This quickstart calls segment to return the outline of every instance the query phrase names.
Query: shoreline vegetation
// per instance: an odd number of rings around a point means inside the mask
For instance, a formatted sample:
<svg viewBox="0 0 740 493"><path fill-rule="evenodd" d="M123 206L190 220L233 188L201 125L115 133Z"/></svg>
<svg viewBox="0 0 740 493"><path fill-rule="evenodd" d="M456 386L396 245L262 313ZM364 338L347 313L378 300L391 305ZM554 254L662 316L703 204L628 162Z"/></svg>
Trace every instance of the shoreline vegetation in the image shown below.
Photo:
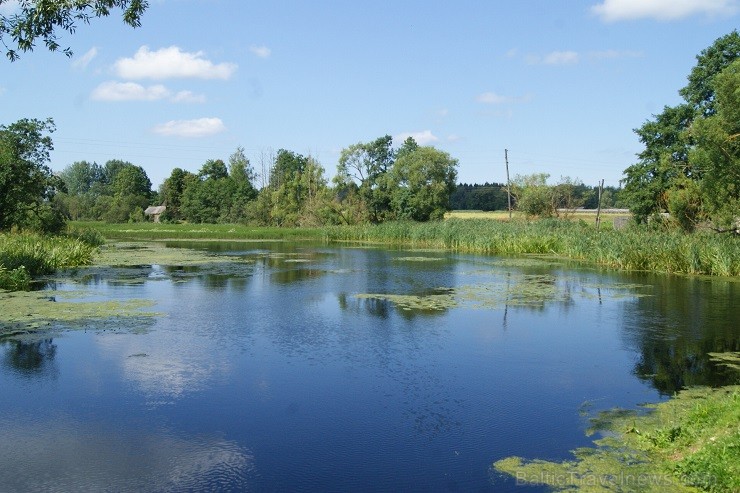
<svg viewBox="0 0 740 493"><path fill-rule="evenodd" d="M716 389L701 387L686 389L667 401L654 405L643 406L650 412L619 409L602 412L589 420L592 426L587 432L588 436L599 433L602 437L594 441L595 447L583 447L573 451L574 460L557 462L509 457L497 461L492 465L496 471L514 477L518 484L547 485L555 491L589 491L694 492L699 491L722 492L740 492L740 386L729 386Z"/></svg>
<svg viewBox="0 0 740 493"><path fill-rule="evenodd" d="M477 218L465 219L453 217L447 220L421 223L413 222L390 222L374 225L370 224L305 228L256 227L228 224L163 224L143 223L115 224L74 222L78 229L91 228L107 239L112 240L309 240L331 243L352 242L387 245L397 247L444 249L457 252L492 255L544 255L584 262L617 270L728 277L740 277L740 241L731 236L705 232L685 233L675 230L637 226L615 230L607 223L600 232L589 222L573 218L569 220L553 219L503 221Z"/></svg>

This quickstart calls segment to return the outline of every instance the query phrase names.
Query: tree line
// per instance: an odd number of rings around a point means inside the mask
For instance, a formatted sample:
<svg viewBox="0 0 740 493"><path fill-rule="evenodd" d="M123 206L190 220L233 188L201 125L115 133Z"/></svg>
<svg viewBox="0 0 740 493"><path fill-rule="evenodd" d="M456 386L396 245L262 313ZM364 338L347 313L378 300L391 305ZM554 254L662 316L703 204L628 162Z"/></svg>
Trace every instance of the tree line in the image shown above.
<svg viewBox="0 0 740 493"><path fill-rule="evenodd" d="M315 158L283 149L267 157L268 165L264 188L257 188L257 174L242 148L237 148L225 162L219 158L206 161L196 173L175 167L156 193L152 191L150 181L142 168L126 161L112 160L102 165L81 161L69 165L58 175L60 182L49 204L63 216L76 220L101 220L111 222L142 221L145 207L151 204L167 205L161 220L200 223L243 223L268 226L310 226L367 222L375 223L403 219L422 221L442 218L450 206L450 196L455 187L458 162L447 153L431 147L418 145L411 137L395 148L391 136L386 135L370 142L353 144L342 151L336 176L329 182L321 165Z"/></svg>

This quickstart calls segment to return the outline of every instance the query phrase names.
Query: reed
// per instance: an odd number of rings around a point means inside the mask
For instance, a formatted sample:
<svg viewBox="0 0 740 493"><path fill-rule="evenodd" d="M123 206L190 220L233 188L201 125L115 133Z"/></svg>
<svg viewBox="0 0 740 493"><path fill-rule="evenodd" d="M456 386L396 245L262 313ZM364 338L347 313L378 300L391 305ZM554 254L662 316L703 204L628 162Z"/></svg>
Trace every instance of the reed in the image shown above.
<svg viewBox="0 0 740 493"><path fill-rule="evenodd" d="M635 227L618 231L608 230L597 231L586 223L557 220L523 221L506 222L470 219L450 219L442 222L430 223L412 223L394 222L377 225L346 226L326 228L326 236L329 241L353 241L399 245L420 248L441 248L464 252L488 254L547 254L585 261L617 269L717 276L740 276L740 242L737 238L708 233L685 234L677 231L658 231Z"/></svg>
<svg viewBox="0 0 740 493"><path fill-rule="evenodd" d="M85 265L91 264L97 247L76 238L61 236L47 236L31 233L13 233L11 234L0 234L0 263L3 273L1 278L6 280L9 287L15 285L7 279L21 279L23 271L29 276L53 273L57 268ZM0 285L1 288L8 288Z"/></svg>

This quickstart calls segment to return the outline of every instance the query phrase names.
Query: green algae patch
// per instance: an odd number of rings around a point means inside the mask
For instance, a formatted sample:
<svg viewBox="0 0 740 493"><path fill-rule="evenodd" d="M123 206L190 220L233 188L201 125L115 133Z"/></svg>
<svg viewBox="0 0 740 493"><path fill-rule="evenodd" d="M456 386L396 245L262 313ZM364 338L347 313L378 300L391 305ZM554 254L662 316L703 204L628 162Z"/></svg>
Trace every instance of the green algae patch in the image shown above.
<svg viewBox="0 0 740 493"><path fill-rule="evenodd" d="M427 292L416 294L392 293L370 293L356 294L355 298L385 300L394 304L403 310L445 311L452 308L483 309L497 309L507 307L519 307L540 309L549 304L570 304L578 299L591 300L620 299L638 297L647 295L639 292L639 285L617 284L599 286L586 284L574 286L571 282L558 280L555 276L548 274L517 274L509 273L490 282L462 285L455 287L439 287Z"/></svg>
<svg viewBox="0 0 740 493"><path fill-rule="evenodd" d="M418 295L384 294L358 294L354 297L361 299L374 299L383 300L391 302L397 306L402 310L409 311L445 311L458 305L453 290L449 290L439 289L437 293Z"/></svg>
<svg viewBox="0 0 740 493"><path fill-rule="evenodd" d="M715 389L703 388L686 389L668 401L649 406L641 412L620 409L602 412L592 419L592 431L598 430L603 437L594 442L595 446L576 449L573 453L574 460L558 462L510 457L495 462L493 466L496 471L513 476L519 484L547 485L557 491L613 492L617 491L672 492L710 491L715 492L740 491L740 385Z"/></svg>
<svg viewBox="0 0 740 493"><path fill-rule="evenodd" d="M119 267L149 265L195 265L209 263L217 261L223 261L224 257L201 251L183 248L171 248L159 243L120 242L108 244L101 248L100 254L95 259L95 266L115 266Z"/></svg>
<svg viewBox="0 0 740 493"><path fill-rule="evenodd" d="M143 310L154 305L153 301L138 299L115 301L80 301L84 296L79 292L49 291L36 291L34 292L0 292L0 335L9 335L59 326L74 328L109 327L113 326L136 330L149 325L151 319L159 314Z"/></svg>

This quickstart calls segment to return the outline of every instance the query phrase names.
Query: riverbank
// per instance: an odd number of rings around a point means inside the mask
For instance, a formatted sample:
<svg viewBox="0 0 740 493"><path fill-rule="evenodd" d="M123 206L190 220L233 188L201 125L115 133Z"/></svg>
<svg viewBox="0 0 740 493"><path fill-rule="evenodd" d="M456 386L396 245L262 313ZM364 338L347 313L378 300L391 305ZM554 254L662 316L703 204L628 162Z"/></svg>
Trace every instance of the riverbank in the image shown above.
<svg viewBox="0 0 740 493"><path fill-rule="evenodd" d="M607 229L597 231L593 225L582 221L546 220L531 221L517 220L509 222L480 219L453 219L443 221L422 223L406 222L392 222L376 225L339 226L320 228L271 228L234 225L153 224L149 223L130 224L74 223L78 227L93 228L108 239L147 240L187 239L240 240L258 239L307 240L334 242L359 242L418 248L436 248L468 253L506 255L523 255L528 254L549 255L586 262L615 269L667 273L732 277L740 276L740 241L734 237L711 233L685 233L642 228L626 228L619 231Z"/></svg>
<svg viewBox="0 0 740 493"><path fill-rule="evenodd" d="M328 241L356 241L408 246L416 248L439 248L472 253L506 255L536 254L557 256L622 270L718 276L740 276L740 241L734 237L705 233L686 234L679 232L629 228L618 231L610 230L597 231L592 225L582 222L551 220L505 222L473 219L452 219L440 222L416 223L395 222L376 225L363 225L326 228Z"/></svg>
<svg viewBox="0 0 740 493"><path fill-rule="evenodd" d="M589 433L603 433L604 437L595 441L595 448L580 448L574 451L574 461L555 462L510 457L494 462L494 470L515 477L518 484L544 484L558 491L597 491L690 492L699 491L722 492L740 492L740 390L740 386L731 386L717 389L703 388L686 389L664 403L647 406L652 411L647 413L628 410L616 410L602 413L591 419L592 428Z"/></svg>
<svg viewBox="0 0 740 493"><path fill-rule="evenodd" d="M33 276L49 274L62 267L72 267L91 264L97 252L97 245L103 239L94 234L77 233L73 232L67 236L53 236L28 233L0 234L0 289L13 290L27 289Z"/></svg>

